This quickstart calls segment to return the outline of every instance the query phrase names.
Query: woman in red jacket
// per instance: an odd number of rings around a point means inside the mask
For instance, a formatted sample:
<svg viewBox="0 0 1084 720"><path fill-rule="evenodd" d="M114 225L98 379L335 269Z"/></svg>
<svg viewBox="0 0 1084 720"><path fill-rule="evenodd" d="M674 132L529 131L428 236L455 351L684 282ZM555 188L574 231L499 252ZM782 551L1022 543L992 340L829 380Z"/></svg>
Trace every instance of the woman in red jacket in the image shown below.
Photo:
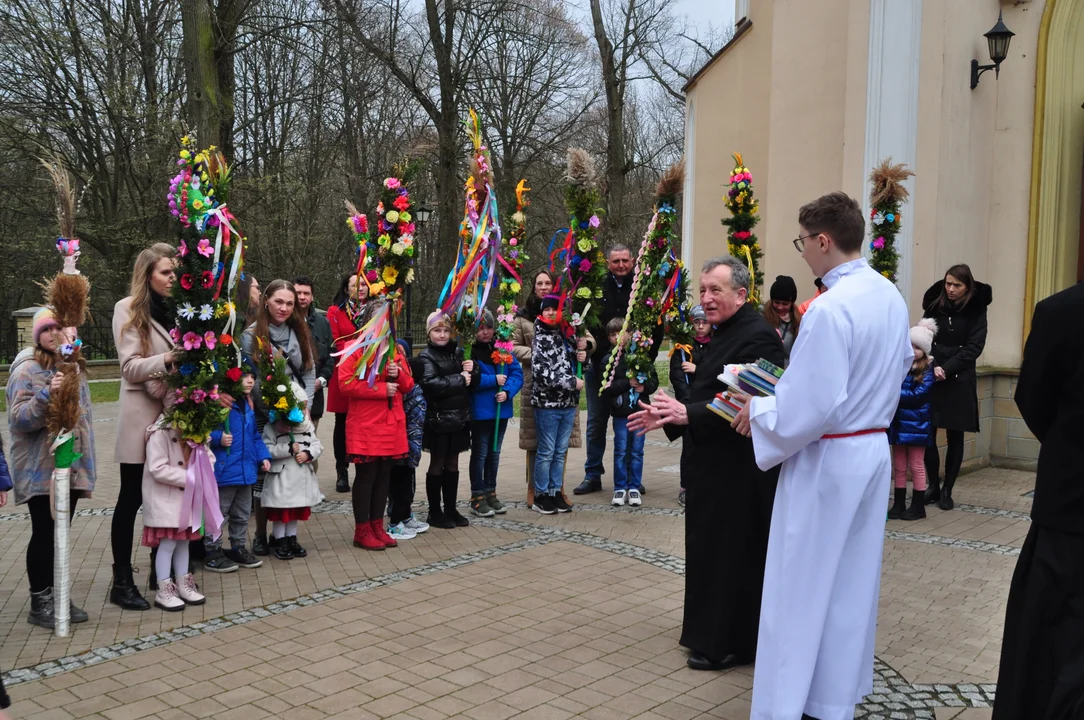
<svg viewBox="0 0 1084 720"><path fill-rule="evenodd" d="M370 550L383 550L397 545L396 541L385 532L383 517L387 502L392 467L395 460L407 457L409 451L403 397L415 386L407 361L397 344L394 360L385 367L371 387L366 379L355 377L362 353L356 353L340 365L337 372L340 391L348 403L349 424L346 430L346 457L356 468L352 499L355 522L354 546ZM363 325L384 303L374 301L366 306L361 318Z"/></svg>
<svg viewBox="0 0 1084 720"><path fill-rule="evenodd" d="M357 275L352 273L343 276L338 292L326 314L336 352L344 349L354 337L361 325L357 322L369 294L367 282L362 281L359 286ZM333 372L328 386L325 411L335 415L333 442L337 476L336 491L342 493L350 492L347 468L346 434L348 399L341 394L337 372Z"/></svg>

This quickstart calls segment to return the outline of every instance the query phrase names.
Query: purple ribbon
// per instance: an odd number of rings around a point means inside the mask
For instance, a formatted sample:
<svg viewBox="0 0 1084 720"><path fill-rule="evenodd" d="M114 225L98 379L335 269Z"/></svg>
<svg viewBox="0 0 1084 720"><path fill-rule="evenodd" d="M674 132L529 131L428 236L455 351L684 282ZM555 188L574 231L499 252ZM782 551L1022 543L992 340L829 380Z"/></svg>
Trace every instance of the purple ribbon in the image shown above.
<svg viewBox="0 0 1084 720"><path fill-rule="evenodd" d="M220 537L223 518L219 507L217 482L214 474L210 451L205 445L187 441L192 451L188 465L180 518L180 529L198 531L205 524L213 539ZM204 516L210 519L207 523L202 522Z"/></svg>

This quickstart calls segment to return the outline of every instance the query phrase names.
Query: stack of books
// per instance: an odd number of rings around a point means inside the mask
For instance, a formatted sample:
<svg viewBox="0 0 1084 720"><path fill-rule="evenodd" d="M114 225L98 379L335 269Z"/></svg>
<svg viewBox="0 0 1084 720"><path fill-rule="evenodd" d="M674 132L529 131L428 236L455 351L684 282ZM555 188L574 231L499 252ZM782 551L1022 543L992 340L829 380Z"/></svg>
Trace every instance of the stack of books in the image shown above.
<svg viewBox="0 0 1084 720"><path fill-rule="evenodd" d="M729 421L733 420L745 405L744 396L774 396L776 384L783 374L783 369L766 360L762 359L756 362L742 365L729 365L717 378L729 387L724 392L717 394L708 407L712 411Z"/></svg>

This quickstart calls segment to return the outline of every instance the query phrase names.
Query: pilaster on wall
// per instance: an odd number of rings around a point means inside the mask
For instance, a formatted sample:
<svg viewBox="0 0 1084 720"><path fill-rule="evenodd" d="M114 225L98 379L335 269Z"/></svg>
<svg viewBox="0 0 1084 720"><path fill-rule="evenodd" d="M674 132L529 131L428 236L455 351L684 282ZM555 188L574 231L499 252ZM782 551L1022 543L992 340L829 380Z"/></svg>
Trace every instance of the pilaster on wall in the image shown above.
<svg viewBox="0 0 1084 720"><path fill-rule="evenodd" d="M864 173L868 172L885 157L891 157L895 163L905 163L914 171L916 163L918 127L918 101L922 0L871 0L867 83L866 132ZM910 287L912 270L913 224L913 201L909 198L902 211L904 220L896 242L900 258L897 285L906 292ZM867 191L862 198L865 215L868 219L870 208ZM915 177L905 183L913 198ZM861 186L868 189L868 181L863 176Z"/></svg>

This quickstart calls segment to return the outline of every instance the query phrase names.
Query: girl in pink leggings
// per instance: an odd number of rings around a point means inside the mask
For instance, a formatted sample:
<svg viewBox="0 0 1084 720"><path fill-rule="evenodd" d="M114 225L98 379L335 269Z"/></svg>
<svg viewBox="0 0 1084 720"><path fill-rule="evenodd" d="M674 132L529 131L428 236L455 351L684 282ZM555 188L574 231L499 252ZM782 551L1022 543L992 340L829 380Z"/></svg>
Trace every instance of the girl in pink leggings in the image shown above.
<svg viewBox="0 0 1084 720"><path fill-rule="evenodd" d="M894 491L894 502L888 513L888 519L915 520L925 518L924 497L927 481L924 460L925 449L935 441L930 400L934 377L930 353L937 326L932 319L924 319L909 331L915 357L911 370L902 385L899 404L889 431L889 441L892 448ZM906 506L906 486L908 470L911 474L913 486L911 506Z"/></svg>

